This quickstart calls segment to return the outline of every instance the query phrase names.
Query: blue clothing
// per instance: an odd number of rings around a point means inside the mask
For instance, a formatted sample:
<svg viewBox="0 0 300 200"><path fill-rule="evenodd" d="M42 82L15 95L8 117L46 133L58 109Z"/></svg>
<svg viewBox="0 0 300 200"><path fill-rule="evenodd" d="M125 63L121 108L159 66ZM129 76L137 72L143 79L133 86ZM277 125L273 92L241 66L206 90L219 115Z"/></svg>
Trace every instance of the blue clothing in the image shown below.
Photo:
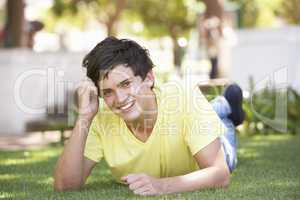
<svg viewBox="0 0 300 200"><path fill-rule="evenodd" d="M211 101L211 104L213 108L216 112L227 128L227 132L222 136L221 137L221 141L224 151L224 156L230 171L231 172L234 170L237 164L237 144L235 132L235 127L233 123L227 116L231 113L231 109L229 104L226 99L222 96L217 97Z"/></svg>

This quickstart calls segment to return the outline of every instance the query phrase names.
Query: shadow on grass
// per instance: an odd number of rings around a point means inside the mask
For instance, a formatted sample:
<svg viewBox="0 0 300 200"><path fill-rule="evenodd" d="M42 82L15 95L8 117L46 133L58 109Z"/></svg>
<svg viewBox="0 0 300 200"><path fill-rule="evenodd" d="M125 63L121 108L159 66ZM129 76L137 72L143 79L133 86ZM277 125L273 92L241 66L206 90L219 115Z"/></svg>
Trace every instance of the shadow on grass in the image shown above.
<svg viewBox="0 0 300 200"><path fill-rule="evenodd" d="M297 152L300 152L300 137L287 135L272 135L269 136L241 137L239 145L239 161L238 166L232 175L231 186L227 189L211 189L181 194L170 195L161 198L174 199L246 199L253 199L259 197L266 199L300 199L299 191L300 185L300 158ZM129 187L114 182L107 167L103 162L96 166L88 180L87 184L78 192L74 192L58 193L54 192L52 186L53 180L52 176L54 167L62 148L53 146L44 149L31 151L1 152L0 157L0 199L10 198L25 199L137 199L128 188Z"/></svg>

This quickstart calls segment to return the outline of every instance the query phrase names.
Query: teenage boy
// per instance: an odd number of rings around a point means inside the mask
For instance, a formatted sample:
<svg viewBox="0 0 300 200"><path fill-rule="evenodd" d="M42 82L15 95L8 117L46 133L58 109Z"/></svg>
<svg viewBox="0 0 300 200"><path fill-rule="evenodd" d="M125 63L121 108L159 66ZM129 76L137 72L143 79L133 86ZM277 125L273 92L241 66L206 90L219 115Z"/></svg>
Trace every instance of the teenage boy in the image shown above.
<svg viewBox="0 0 300 200"><path fill-rule="evenodd" d="M56 191L61 191L78 189L83 186L95 165L105 158L115 180L121 183L127 184L130 190L139 195L156 195L196 190L204 188L225 187L229 185L230 175L236 164L236 145L234 127L242 122L244 114L241 108L242 96L240 88L236 85L230 85L225 91L224 95L217 98L210 104L197 87L192 87L182 84L167 84L161 87L156 86L154 75L152 71L153 64L146 50L132 40L119 39L112 37L108 37L95 46L92 51L87 54L83 61L83 65L87 68L88 79L82 82L78 90L78 97L79 115L71 136L56 166L54 178L54 187Z"/></svg>

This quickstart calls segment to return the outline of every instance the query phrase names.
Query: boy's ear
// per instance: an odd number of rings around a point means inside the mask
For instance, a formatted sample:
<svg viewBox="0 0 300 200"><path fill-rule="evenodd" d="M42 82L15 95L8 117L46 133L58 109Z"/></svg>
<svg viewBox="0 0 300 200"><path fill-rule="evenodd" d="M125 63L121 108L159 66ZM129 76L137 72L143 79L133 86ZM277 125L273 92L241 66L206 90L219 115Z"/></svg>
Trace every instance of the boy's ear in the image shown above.
<svg viewBox="0 0 300 200"><path fill-rule="evenodd" d="M152 70L150 70L147 74L144 80L145 85L146 83L151 89L154 85L154 83L155 79L154 74Z"/></svg>

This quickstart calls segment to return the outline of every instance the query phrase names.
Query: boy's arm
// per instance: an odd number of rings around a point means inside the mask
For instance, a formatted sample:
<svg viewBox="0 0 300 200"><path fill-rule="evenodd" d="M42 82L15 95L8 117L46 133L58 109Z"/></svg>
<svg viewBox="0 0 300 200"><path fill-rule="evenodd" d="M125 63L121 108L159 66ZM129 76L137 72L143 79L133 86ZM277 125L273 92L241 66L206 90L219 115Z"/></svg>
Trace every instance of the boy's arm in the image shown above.
<svg viewBox="0 0 300 200"><path fill-rule="evenodd" d="M79 121L76 124L72 132L72 134L65 147L64 150L57 163L54 174L54 189L61 192L62 191L78 189L84 184L87 178L96 164L97 163L84 157L84 149L87 136L87 130L81 130L87 128L83 128Z"/></svg>
<svg viewBox="0 0 300 200"><path fill-rule="evenodd" d="M228 168L224 159L223 150L219 139L218 138L195 154L194 156L201 169L182 176L170 177L158 179L144 174L130 174L122 179L129 184L129 188L136 194L143 195L149 195L166 194L179 192L192 191L205 188L226 187L229 185L230 179L230 173Z"/></svg>
<svg viewBox="0 0 300 200"><path fill-rule="evenodd" d="M174 177L162 179L163 184L167 193L190 191L196 190L204 188L227 187L230 181L230 173L225 160L223 151L222 146L219 139L217 139L211 143L194 155L195 158L198 164L201 169L197 171L181 176Z"/></svg>
<svg viewBox="0 0 300 200"><path fill-rule="evenodd" d="M96 164L96 162L88 159L84 157L84 151L87 138L92 121L94 117L98 111L99 104L98 99L97 89L91 80L88 79L81 82L79 87L77 91L78 99L78 107L79 115L77 120L75 126L72 131L72 134L65 147L62 154L57 162L54 174L54 189L57 191L62 191L75 189L79 189L85 182L91 171Z"/></svg>

